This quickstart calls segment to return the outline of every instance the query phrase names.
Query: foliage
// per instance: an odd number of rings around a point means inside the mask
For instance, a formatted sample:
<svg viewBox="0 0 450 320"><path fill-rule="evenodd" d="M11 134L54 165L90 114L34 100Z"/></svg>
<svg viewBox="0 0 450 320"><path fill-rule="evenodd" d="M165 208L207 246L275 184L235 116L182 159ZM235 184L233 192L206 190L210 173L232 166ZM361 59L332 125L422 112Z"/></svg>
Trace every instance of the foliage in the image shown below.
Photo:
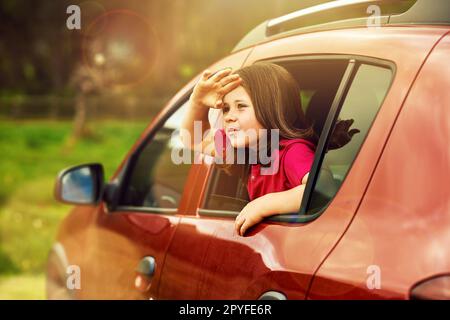
<svg viewBox="0 0 450 320"><path fill-rule="evenodd" d="M35 272L42 272L48 251L55 236L58 224L71 208L56 202L53 198L53 184L58 171L68 166L90 162L99 162L104 165L106 177L110 177L147 124L143 122L127 123L116 121L104 121L96 124L91 137L78 141L73 147L67 144L71 129L71 122L32 121L0 122L0 176L2 188L0 190L0 273Z"/></svg>

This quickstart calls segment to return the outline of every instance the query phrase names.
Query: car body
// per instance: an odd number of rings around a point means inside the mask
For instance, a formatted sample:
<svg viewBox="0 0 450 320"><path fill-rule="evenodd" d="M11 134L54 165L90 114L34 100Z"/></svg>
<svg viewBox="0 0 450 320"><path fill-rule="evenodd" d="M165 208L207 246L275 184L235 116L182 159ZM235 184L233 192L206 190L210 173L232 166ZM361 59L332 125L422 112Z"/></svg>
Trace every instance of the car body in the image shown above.
<svg viewBox="0 0 450 320"><path fill-rule="evenodd" d="M191 91L200 75L194 78L171 99L133 146L102 194L88 205L76 205L62 223L48 262L48 298L105 299L385 299L440 298L448 282L450 270L450 25L400 23L374 28L359 26L285 34L238 49L208 68L215 71L228 66L235 69L262 61L270 61L285 66L299 82L303 104L311 119L319 118L321 135L300 213L275 217L254 226L243 238L234 234L234 219L246 202L241 181L225 174L199 154L194 156L200 163L175 165L169 161L175 144L172 139ZM355 119L353 126L361 130L347 146L333 150L326 150L334 124L340 119ZM67 289L67 269L71 266L79 266L80 288ZM150 187L151 193L141 193Z"/></svg>

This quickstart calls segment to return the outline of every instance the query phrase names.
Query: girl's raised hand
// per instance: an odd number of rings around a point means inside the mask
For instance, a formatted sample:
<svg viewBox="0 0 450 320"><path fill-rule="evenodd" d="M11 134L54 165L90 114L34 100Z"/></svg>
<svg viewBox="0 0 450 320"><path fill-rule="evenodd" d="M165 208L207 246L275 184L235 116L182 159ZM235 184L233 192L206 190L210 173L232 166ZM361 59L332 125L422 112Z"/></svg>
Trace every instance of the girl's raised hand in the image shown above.
<svg viewBox="0 0 450 320"><path fill-rule="evenodd" d="M231 74L232 70L230 67L219 71L214 74L209 70L204 71L200 79L194 88L191 97L192 102L196 105L212 108L223 108L223 96L239 86L242 81L238 74Z"/></svg>

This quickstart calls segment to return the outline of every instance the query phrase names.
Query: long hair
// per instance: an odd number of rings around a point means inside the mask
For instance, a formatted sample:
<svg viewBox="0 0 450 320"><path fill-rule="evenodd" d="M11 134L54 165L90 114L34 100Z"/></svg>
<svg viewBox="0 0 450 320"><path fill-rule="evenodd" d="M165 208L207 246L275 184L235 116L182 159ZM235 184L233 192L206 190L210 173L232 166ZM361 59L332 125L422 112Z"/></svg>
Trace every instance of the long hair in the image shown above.
<svg viewBox="0 0 450 320"><path fill-rule="evenodd" d="M244 67L233 72L239 75L242 80L241 85L250 97L254 108L256 119L268 131L267 143L268 153L270 156L270 129L279 129L279 137L286 139L294 139L301 138L316 143L317 137L314 132L313 127L307 120L301 106L300 93L300 89L296 81L286 69L276 64L264 62L259 62L252 65ZM218 165L219 168L224 169L227 174L238 174L245 184L250 165L247 161L245 165L232 165L228 164ZM248 150L246 150L246 158L248 158Z"/></svg>
<svg viewBox="0 0 450 320"><path fill-rule="evenodd" d="M240 69L234 72L239 75L242 80L242 86L250 97L254 107L256 119L266 129L279 129L280 138L291 139L301 138L315 143L315 136L313 128L307 121L301 106L300 93L300 89L296 81L286 69L276 64L264 62L260 62Z"/></svg>

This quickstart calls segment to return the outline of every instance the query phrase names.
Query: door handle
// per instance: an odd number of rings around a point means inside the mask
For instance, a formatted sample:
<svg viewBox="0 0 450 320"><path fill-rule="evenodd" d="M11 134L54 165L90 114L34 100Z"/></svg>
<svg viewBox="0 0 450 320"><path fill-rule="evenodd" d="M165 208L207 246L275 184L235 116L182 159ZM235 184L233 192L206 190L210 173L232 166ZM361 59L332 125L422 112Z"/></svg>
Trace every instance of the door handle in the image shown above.
<svg viewBox="0 0 450 320"><path fill-rule="evenodd" d="M136 269L136 275L134 284L136 289L141 292L146 292L150 290L153 275L156 267L156 262L153 256L148 256L141 259Z"/></svg>
<svg viewBox="0 0 450 320"><path fill-rule="evenodd" d="M139 273L148 277L151 277L154 273L156 266L156 262L153 256L147 256L143 258L142 258L137 267L136 271Z"/></svg>

